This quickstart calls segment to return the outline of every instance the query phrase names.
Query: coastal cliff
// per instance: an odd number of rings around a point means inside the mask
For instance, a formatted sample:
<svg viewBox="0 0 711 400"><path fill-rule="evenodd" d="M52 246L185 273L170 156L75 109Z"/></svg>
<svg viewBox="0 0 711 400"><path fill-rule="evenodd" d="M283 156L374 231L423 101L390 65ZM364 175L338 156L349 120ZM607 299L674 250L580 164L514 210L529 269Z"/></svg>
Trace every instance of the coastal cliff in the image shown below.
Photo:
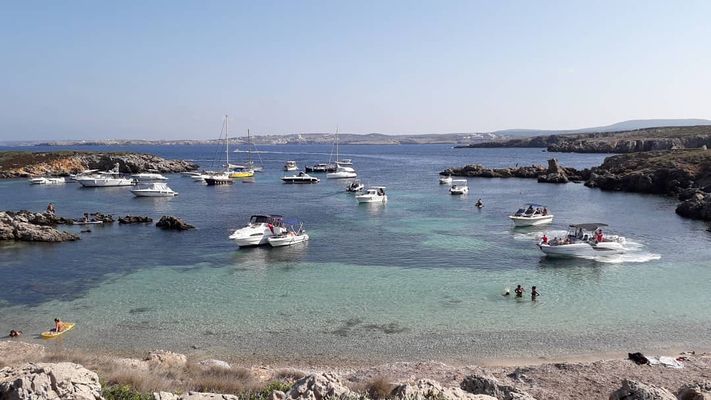
<svg viewBox="0 0 711 400"><path fill-rule="evenodd" d="M613 132L602 132L578 134L566 134L539 136L502 141L479 143L463 146L456 146L460 148L497 148L501 147L536 148L545 148L550 152L603 153L628 153L650 151L700 148L704 146L711 147L711 126L702 125L700 126L672 127L661 127Z"/></svg>
<svg viewBox="0 0 711 400"><path fill-rule="evenodd" d="M194 170L198 168L197 164L181 160L170 160L150 154L130 153L96 152L61 151L57 152L30 152L11 151L7 152L0 152L0 178L15 178L46 175L61 176L77 173L89 169L108 170L118 163L121 173L137 173L149 171L157 171L163 173L174 173Z"/></svg>
<svg viewBox="0 0 711 400"><path fill-rule="evenodd" d="M522 167L491 169L477 164L443 170L440 174L471 177L500 178L536 178L540 182L551 183L584 182L586 186L607 191L619 191L645 193L678 197L681 202L675 212L684 217L711 221L711 151L703 149L685 149L641 152L617 155L606 158L600 166L589 169L579 170L560 166L555 159L549 161L548 167L537 165Z"/></svg>

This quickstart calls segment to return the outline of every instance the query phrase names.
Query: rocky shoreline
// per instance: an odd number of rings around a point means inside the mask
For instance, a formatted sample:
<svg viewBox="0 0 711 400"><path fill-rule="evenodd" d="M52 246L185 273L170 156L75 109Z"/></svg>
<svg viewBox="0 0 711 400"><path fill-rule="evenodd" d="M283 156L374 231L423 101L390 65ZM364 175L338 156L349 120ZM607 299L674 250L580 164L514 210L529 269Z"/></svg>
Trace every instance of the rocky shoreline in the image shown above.
<svg viewBox="0 0 711 400"><path fill-rule="evenodd" d="M428 362L383 364L358 368L282 368L265 365L239 366L215 359L192 359L182 354L160 350L152 351L142 358L127 358L89 354L15 340L0 341L0 399L70 398L77 400L119 399L188 400L313 400L336 399L460 400L611 399L650 399L673 400L705 399L711 396L709 377L711 355L689 352L668 358L675 365L648 362L640 364L622 358L589 362L510 366L506 367L454 366L432 361Z"/></svg>
<svg viewBox="0 0 711 400"><path fill-rule="evenodd" d="M644 152L624 154L607 157L600 166L581 170L563 167L554 159L549 160L549 166L534 166L493 169L476 164L444 170L439 174L470 177L499 178L534 178L543 183L555 183L582 182L590 188L598 188L605 191L619 191L645 193L677 197L681 202L676 209L677 214L687 218L711 221L711 151L703 149L687 149Z"/></svg>
<svg viewBox="0 0 711 400"><path fill-rule="evenodd" d="M704 146L711 147L711 126L700 125L696 126L647 128L627 131L548 135L499 141L488 142L457 146L459 148L545 148L551 152L602 153L631 153L651 151L700 148Z"/></svg>
<svg viewBox="0 0 711 400"><path fill-rule="evenodd" d="M176 173L196 170L200 167L192 162L181 160L169 160L152 154L130 153L98 152L62 151L52 152L31 152L9 151L0 153L0 178L24 178L34 176L65 176L78 173L89 169L110 170L118 163L120 173L138 173L152 171L163 173Z"/></svg>

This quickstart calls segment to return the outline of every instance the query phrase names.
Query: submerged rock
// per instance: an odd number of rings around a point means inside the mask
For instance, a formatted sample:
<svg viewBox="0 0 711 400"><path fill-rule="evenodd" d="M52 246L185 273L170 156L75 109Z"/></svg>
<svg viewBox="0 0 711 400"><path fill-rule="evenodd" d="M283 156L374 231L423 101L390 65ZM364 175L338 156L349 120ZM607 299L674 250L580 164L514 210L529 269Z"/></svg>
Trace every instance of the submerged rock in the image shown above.
<svg viewBox="0 0 711 400"><path fill-rule="evenodd" d="M102 399L101 388L97 374L77 364L63 362L54 364L46 363L31 363L18 367L8 367L0 370L0 399L15 400L56 399L91 400L97 400Z"/></svg>
<svg viewBox="0 0 711 400"><path fill-rule="evenodd" d="M162 216L156 224L156 226L162 229L169 230L177 230L181 231L185 230L194 229L195 227L191 225L186 223L180 219L176 217L170 216Z"/></svg>
<svg viewBox="0 0 711 400"><path fill-rule="evenodd" d="M321 373L308 375L298 380L286 394L286 399L301 400L344 399L354 397L353 392L340 381L337 376L331 373Z"/></svg>
<svg viewBox="0 0 711 400"><path fill-rule="evenodd" d="M119 224L126 224L147 223L152 223L153 219L147 216L136 216L126 215L128 216L121 217L120 216L118 220Z"/></svg>
<svg viewBox="0 0 711 400"><path fill-rule="evenodd" d="M625 379L622 383L622 387L614 392L609 396L609 400L677 400L676 396L666 389L652 385L645 384L632 380Z"/></svg>

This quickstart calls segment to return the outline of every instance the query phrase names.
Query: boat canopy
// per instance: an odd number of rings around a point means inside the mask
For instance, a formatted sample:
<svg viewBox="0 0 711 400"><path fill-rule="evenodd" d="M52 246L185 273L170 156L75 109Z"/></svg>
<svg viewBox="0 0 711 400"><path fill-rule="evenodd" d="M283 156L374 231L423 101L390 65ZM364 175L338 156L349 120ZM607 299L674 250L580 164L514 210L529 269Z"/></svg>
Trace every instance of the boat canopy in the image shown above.
<svg viewBox="0 0 711 400"><path fill-rule="evenodd" d="M588 231L594 231L601 227L606 227L609 225L602 223L584 223L582 224L573 224L569 225L570 228L581 229Z"/></svg>
<svg viewBox="0 0 711 400"><path fill-rule="evenodd" d="M452 184L455 185L460 184L467 185L468 181L465 179L455 179L457 180L452 180Z"/></svg>
<svg viewBox="0 0 711 400"><path fill-rule="evenodd" d="M528 206L536 208L546 208L546 206L544 205L533 203L524 203L524 206Z"/></svg>
<svg viewBox="0 0 711 400"><path fill-rule="evenodd" d="M281 224L282 222L283 217L280 215L252 215L250 218L250 223L256 224L257 223L264 223Z"/></svg>

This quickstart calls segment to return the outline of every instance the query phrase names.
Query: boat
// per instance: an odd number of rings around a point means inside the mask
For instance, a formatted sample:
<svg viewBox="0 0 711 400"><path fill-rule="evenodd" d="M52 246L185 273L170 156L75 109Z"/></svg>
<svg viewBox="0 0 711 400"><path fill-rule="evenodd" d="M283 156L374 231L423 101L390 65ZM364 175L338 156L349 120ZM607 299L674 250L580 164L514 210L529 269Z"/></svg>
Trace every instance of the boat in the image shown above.
<svg viewBox="0 0 711 400"><path fill-rule="evenodd" d="M337 167L335 164L334 164L319 163L312 166L306 166L305 169L306 172L335 172Z"/></svg>
<svg viewBox="0 0 711 400"><path fill-rule="evenodd" d="M251 140L250 130L248 128L247 143L248 160L245 166L248 169L254 172L263 172L263 162L259 153L256 149L256 147ZM252 149L254 149L254 153L256 153L259 159L259 164L255 163L252 158Z"/></svg>
<svg viewBox="0 0 711 400"><path fill-rule="evenodd" d="M42 338L49 339L57 337L65 333L74 328L76 324L75 323L71 323L65 322L67 323L63 323L64 328L63 330L59 332L51 331L46 331L41 333L40 335Z"/></svg>
<svg viewBox="0 0 711 400"><path fill-rule="evenodd" d="M355 196L355 197L359 203L386 203L388 200L385 190L385 186L375 186L369 188L363 193Z"/></svg>
<svg viewBox="0 0 711 400"><path fill-rule="evenodd" d="M223 127L225 134L225 149L226 159L225 170L220 172L210 172L205 174L202 178L207 185L211 186L228 185L233 183L231 176L230 166L229 159L229 116L225 114L224 120Z"/></svg>
<svg viewBox="0 0 711 400"><path fill-rule="evenodd" d="M448 176L440 177L439 180L439 184L443 184L450 185L452 184L453 179L451 176L447 175Z"/></svg>
<svg viewBox="0 0 711 400"><path fill-rule="evenodd" d="M461 195L466 194L468 193L468 189L467 180L461 179L457 180L452 180L452 183L450 188L449 189L450 194L453 195Z"/></svg>
<svg viewBox="0 0 711 400"><path fill-rule="evenodd" d="M298 169L298 165L297 167L296 161L290 160L285 163L284 168L283 166L284 171L297 171Z"/></svg>
<svg viewBox="0 0 711 400"><path fill-rule="evenodd" d="M242 247L253 246L257 246L267 244L270 237L279 235L285 232L286 230L283 224L283 217L279 215L252 215L247 225L234 231L229 237L230 240L234 240L238 246Z"/></svg>
<svg viewBox="0 0 711 400"><path fill-rule="evenodd" d="M335 163L339 165L346 166L353 166L352 160L350 159L343 159L339 160L337 159Z"/></svg>
<svg viewBox="0 0 711 400"><path fill-rule="evenodd" d="M131 192L137 197L171 197L176 196L179 194L166 185L166 183L161 183L155 182L153 183L143 184L139 185L137 189L132 189Z"/></svg>
<svg viewBox="0 0 711 400"><path fill-rule="evenodd" d="M311 176L304 172L299 172L298 174L290 176L285 176L281 178L284 183L301 184L305 184L318 183L320 182L319 178Z"/></svg>
<svg viewBox="0 0 711 400"><path fill-rule="evenodd" d="M351 160L343 160L346 164L341 164L336 160L336 170L333 172L327 173L327 179L339 179L356 178L357 174L352 165ZM336 154L335 159L338 160L339 158L339 151L338 130L336 130L335 141L335 150Z"/></svg>
<svg viewBox="0 0 711 400"><path fill-rule="evenodd" d="M58 184L63 184L67 183L67 182L66 178L62 177L35 177L29 179L30 184L36 185L41 184L49 185Z"/></svg>
<svg viewBox="0 0 711 400"><path fill-rule="evenodd" d="M551 257L574 258L589 258L601 255L616 254L625 253L624 245L626 241L624 237L616 235L604 235L601 228L609 226L603 223L584 223L580 224L569 225L567 235L563 238L554 237L550 240L545 234L538 244L539 249L547 256Z"/></svg>
<svg viewBox="0 0 711 400"><path fill-rule="evenodd" d="M136 173L138 174L133 174L130 176L136 180L136 181L141 182L151 182L166 181L169 179L159 173Z"/></svg>
<svg viewBox="0 0 711 400"><path fill-rule="evenodd" d="M254 176L255 171L250 169L245 166L231 166L229 174L229 178L237 179L244 178L249 178Z"/></svg>
<svg viewBox="0 0 711 400"><path fill-rule="evenodd" d="M552 222L554 215L550 213L546 206L533 203L527 203L513 214L508 217L514 222L515 227L537 226L538 225L548 224Z"/></svg>
<svg viewBox="0 0 711 400"><path fill-rule="evenodd" d="M290 224L285 224L285 231L278 235L272 236L267 239L270 246L275 247L291 246L292 245L305 242L309 240L309 236L303 228L303 223L299 222L295 222Z"/></svg>
<svg viewBox="0 0 711 400"><path fill-rule="evenodd" d="M364 189L364 185L358 180L354 180L346 187L346 191L349 192L353 192L353 193L362 191Z"/></svg>
<svg viewBox="0 0 711 400"><path fill-rule="evenodd" d="M96 175L95 174L100 170L96 169L88 169L76 174L71 174L70 173L68 182L78 183L76 179L83 177Z"/></svg>
<svg viewBox="0 0 711 400"><path fill-rule="evenodd" d="M119 165L117 162L111 171L99 172L95 174L79 176L74 179L84 187L109 187L132 186L136 183L133 178L122 176L119 170Z"/></svg>

